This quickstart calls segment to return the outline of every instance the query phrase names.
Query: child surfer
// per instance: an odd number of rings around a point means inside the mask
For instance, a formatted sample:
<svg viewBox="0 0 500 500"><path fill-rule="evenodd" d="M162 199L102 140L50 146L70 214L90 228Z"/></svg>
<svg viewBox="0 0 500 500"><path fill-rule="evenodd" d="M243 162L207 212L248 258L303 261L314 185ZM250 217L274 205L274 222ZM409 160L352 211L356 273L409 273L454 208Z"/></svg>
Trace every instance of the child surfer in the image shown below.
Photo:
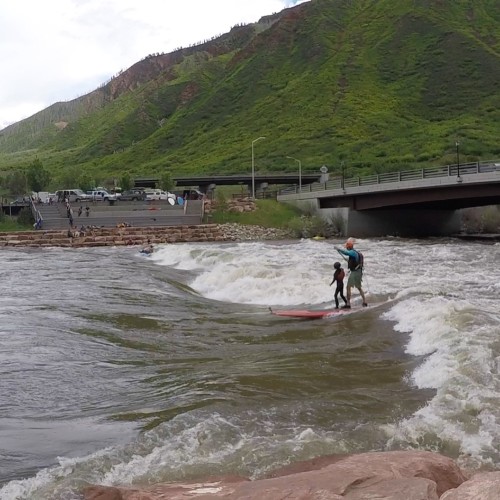
<svg viewBox="0 0 500 500"><path fill-rule="evenodd" d="M344 285L343 281L345 276L345 271L341 266L340 262L334 262L334 268L335 270L332 281L330 284L331 287L336 281L336 288L334 296L335 304L335 308L338 309L339 307L339 303L338 296L340 295L346 306L348 303L343 293Z"/></svg>

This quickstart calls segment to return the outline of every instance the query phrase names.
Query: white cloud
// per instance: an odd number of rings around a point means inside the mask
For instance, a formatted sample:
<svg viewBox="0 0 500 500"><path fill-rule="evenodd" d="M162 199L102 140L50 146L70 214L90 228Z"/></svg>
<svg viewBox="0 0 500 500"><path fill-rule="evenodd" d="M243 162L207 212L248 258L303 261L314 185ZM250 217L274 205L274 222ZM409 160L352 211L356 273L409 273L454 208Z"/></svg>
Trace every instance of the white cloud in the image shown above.
<svg viewBox="0 0 500 500"><path fill-rule="evenodd" d="M166 52L201 41L226 32L236 24L254 22L264 15L268 15L306 0L253 0L246 2L231 0L51 0L47 2L36 0L0 0L0 65L2 72L0 83L0 129L9 124L30 116L55 102L69 100L91 91L120 71L129 67L151 53Z"/></svg>

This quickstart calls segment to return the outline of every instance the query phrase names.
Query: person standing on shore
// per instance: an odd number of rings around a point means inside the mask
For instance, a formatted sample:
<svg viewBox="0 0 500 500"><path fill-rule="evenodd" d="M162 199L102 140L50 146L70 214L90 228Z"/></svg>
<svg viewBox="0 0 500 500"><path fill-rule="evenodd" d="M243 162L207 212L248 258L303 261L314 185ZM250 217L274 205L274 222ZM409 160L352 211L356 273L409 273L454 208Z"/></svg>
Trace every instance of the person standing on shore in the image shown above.
<svg viewBox="0 0 500 500"><path fill-rule="evenodd" d="M346 242L345 249L343 249L336 247L335 248L344 258L347 257L347 264L349 271L349 275L347 283L347 303L342 308L350 309L351 307L350 300L352 287L357 288L361 296L363 308L368 305L366 301L365 294L362 288L362 283L364 259L363 254L354 249L354 240L350 237Z"/></svg>

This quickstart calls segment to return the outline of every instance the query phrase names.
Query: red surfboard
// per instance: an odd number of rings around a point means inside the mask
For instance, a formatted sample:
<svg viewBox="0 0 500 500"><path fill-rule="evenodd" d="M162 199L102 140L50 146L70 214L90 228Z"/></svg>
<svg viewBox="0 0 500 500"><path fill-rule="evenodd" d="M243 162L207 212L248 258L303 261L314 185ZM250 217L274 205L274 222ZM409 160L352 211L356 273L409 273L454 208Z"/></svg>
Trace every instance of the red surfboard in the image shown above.
<svg viewBox="0 0 500 500"><path fill-rule="evenodd" d="M327 318L342 315L353 313L353 309L341 309L319 310L274 310L270 309L270 312L274 315L285 317L312 319Z"/></svg>

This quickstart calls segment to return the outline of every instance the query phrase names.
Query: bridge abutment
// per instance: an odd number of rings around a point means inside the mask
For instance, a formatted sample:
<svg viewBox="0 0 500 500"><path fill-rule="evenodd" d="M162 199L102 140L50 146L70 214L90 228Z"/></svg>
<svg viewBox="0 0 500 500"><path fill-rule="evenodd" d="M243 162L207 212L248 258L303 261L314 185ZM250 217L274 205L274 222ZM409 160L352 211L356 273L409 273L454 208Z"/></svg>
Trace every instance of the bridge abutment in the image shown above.
<svg viewBox="0 0 500 500"><path fill-rule="evenodd" d="M412 209L384 209L361 211L348 209L348 217L346 225L346 235L356 235L362 237L391 236L410 237L447 236L460 232L460 216L458 210L446 210L416 208Z"/></svg>
<svg viewBox="0 0 500 500"><path fill-rule="evenodd" d="M316 200L308 199L292 203L309 212L315 210L324 219L340 228L344 236L353 235L360 237L372 237L391 236L410 237L447 236L460 233L460 214L458 210L446 209L411 208L391 208L367 210L355 210L347 207L331 208L318 208Z"/></svg>

